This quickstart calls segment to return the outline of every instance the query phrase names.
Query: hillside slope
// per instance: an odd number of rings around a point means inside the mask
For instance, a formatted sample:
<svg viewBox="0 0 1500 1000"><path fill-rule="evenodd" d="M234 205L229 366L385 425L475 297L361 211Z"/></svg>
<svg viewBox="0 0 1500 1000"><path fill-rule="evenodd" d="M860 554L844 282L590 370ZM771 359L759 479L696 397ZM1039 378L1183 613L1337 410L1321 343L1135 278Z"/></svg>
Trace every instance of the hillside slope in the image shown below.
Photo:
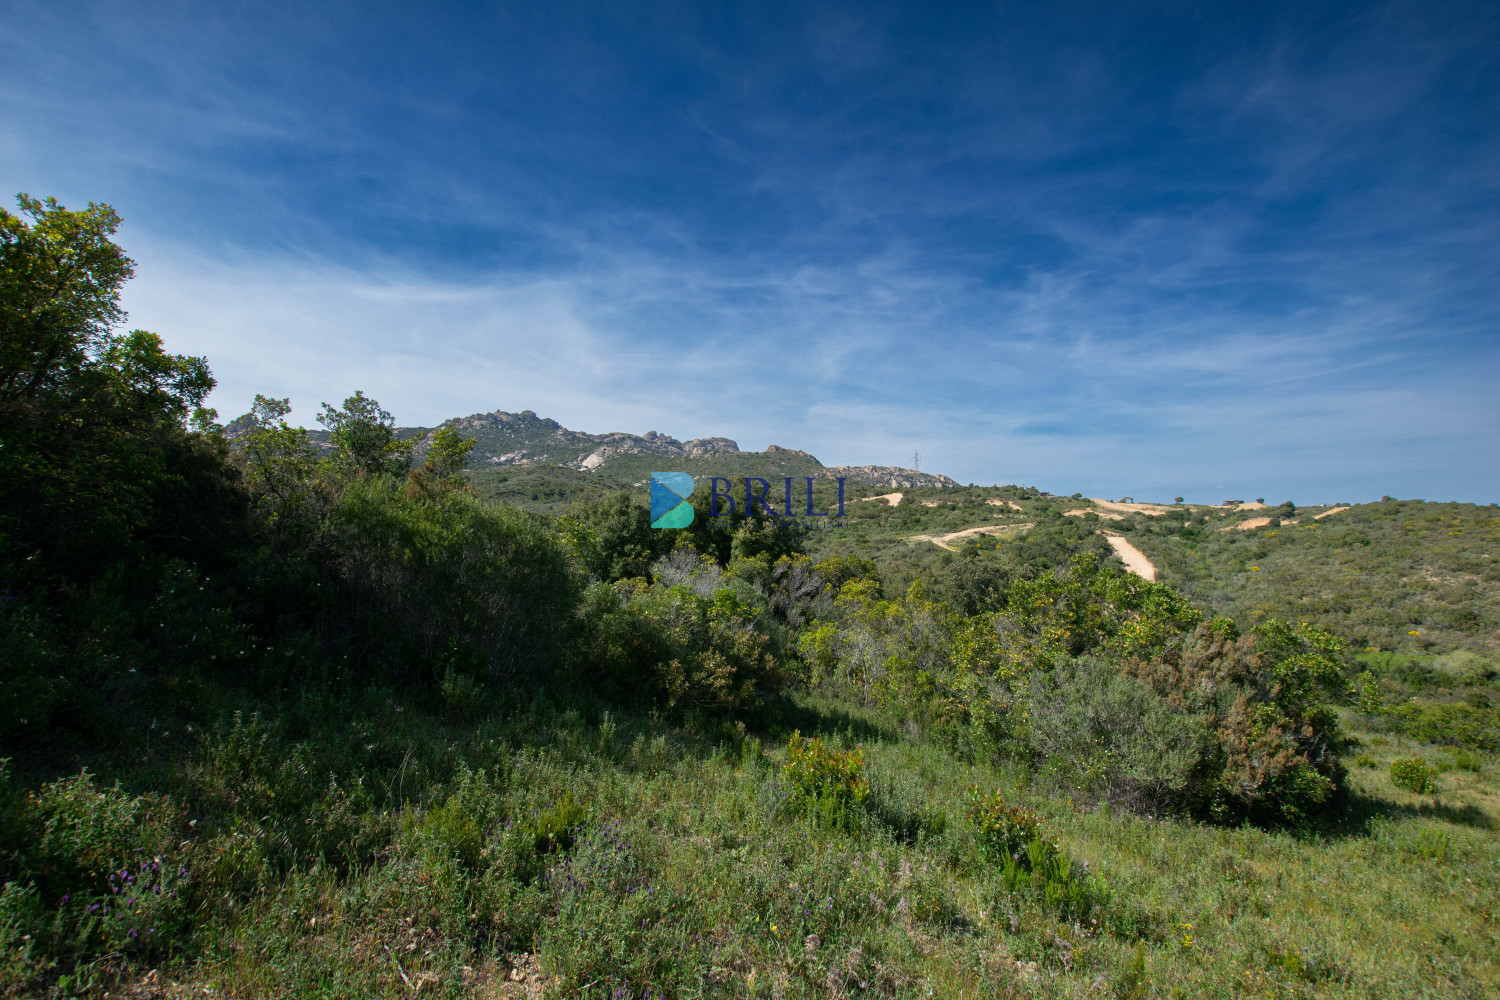
<svg viewBox="0 0 1500 1000"><path fill-rule="evenodd" d="M1233 531L1166 518L1140 519L1129 537L1158 567L1159 577L1196 601L1244 621L1271 614L1306 619L1346 636L1362 647L1432 653L1465 650L1494 658L1500 645L1500 509L1466 504L1392 500L1340 509L1337 517L1321 517L1304 510L1279 524L1267 518L1235 522Z"/></svg>

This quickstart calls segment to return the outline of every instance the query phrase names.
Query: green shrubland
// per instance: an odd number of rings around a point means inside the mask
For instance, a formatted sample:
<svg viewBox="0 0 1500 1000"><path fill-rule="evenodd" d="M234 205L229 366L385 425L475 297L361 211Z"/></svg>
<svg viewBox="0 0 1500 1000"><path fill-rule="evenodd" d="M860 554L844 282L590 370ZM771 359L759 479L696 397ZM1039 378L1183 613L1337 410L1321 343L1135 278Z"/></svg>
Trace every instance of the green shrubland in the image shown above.
<svg viewBox="0 0 1500 1000"><path fill-rule="evenodd" d="M762 517L698 518L690 529L653 532L630 494L587 496L554 519L479 498L462 472L470 443L450 431L418 443L362 392L323 409L324 443L285 423L290 402L262 397L228 425L200 406L213 378L203 360L169 357L151 334L116 335L118 291L131 266L109 239L118 220L102 206L79 213L30 201L1 228L4 332L0 644L0 988L9 995L460 996L1478 996L1500 983L1494 909L1500 878L1487 674L1471 663L1356 659L1328 624L1297 616L1213 617L1173 587L1124 574L1104 558L1097 535L1032 489L1005 493L1038 528L980 551L890 558L890 547L854 545L862 526L808 529ZM985 492L963 491L945 517L992 506Z"/></svg>
<svg viewBox="0 0 1500 1000"><path fill-rule="evenodd" d="M1495 584L1500 581L1500 508L1467 504L1388 500L1357 506L1319 520L1304 509L1295 523L1244 530L1222 530L1234 523L1223 515L1137 517L1131 539L1156 565L1160 576L1195 601L1245 622L1266 616L1306 620L1344 636L1356 649L1432 655L1463 651L1495 661L1500 654L1500 602Z"/></svg>

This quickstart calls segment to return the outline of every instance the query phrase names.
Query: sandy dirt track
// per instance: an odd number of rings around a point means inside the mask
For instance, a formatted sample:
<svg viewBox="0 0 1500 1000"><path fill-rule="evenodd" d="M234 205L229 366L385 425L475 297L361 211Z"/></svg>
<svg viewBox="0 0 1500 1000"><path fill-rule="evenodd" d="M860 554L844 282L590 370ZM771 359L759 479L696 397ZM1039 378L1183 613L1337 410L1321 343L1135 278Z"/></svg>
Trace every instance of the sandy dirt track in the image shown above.
<svg viewBox="0 0 1500 1000"><path fill-rule="evenodd" d="M1156 570L1154 566L1144 554L1123 537L1101 531L1129 570L1149 581L1156 581Z"/></svg>
<svg viewBox="0 0 1500 1000"><path fill-rule="evenodd" d="M1353 509L1352 507L1336 507L1314 516L1315 520L1321 519L1346 511Z"/></svg>
<svg viewBox="0 0 1500 1000"><path fill-rule="evenodd" d="M905 494L898 492L892 493L863 498L860 501L884 500L891 506L899 506Z"/></svg>
<svg viewBox="0 0 1500 1000"><path fill-rule="evenodd" d="M1082 508L1063 512L1065 516L1084 516L1092 512L1102 519L1113 520L1124 520L1124 515L1105 511L1098 511L1087 508Z"/></svg>
<svg viewBox="0 0 1500 1000"><path fill-rule="evenodd" d="M956 540L978 534L995 533L1026 530L1034 527L1034 523L1023 523L1019 524L979 526L939 536L929 535L919 535L909 536L912 541L929 541L951 551L957 551L948 543Z"/></svg>
<svg viewBox="0 0 1500 1000"><path fill-rule="evenodd" d="M1124 513L1141 513L1152 516L1161 516L1173 508L1167 505L1136 503L1120 503L1097 498L1089 498L1088 502L1107 509Z"/></svg>

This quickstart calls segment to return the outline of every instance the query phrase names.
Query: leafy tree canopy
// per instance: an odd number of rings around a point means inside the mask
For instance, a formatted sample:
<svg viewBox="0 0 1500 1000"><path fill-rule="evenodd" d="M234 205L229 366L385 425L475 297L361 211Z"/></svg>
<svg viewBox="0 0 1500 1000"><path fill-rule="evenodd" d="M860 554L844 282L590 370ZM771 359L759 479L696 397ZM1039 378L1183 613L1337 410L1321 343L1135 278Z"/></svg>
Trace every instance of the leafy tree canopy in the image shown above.
<svg viewBox="0 0 1500 1000"><path fill-rule="evenodd" d="M82 579L134 547L179 548L190 541L181 524L160 521L165 509L194 504L193 491L220 492L225 474L221 464L191 455L215 447L202 439L189 440L184 424L215 384L205 359L167 353L157 335L141 330L121 332L120 292L134 265L112 238L121 220L110 206L93 204L78 212L22 194L18 198L20 215L0 209L0 561L15 564L22 578Z"/></svg>

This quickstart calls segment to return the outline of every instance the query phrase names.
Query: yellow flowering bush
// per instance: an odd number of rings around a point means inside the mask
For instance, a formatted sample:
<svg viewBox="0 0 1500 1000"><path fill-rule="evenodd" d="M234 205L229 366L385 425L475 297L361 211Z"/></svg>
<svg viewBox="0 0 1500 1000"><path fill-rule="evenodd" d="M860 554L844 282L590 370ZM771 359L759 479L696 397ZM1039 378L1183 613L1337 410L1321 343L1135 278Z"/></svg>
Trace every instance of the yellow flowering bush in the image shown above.
<svg viewBox="0 0 1500 1000"><path fill-rule="evenodd" d="M864 761L861 747L846 751L829 749L819 737L808 739L801 736L800 731L794 731L788 742L784 775L798 804L830 826L844 828L851 825L859 809L868 799L870 788L864 773Z"/></svg>

